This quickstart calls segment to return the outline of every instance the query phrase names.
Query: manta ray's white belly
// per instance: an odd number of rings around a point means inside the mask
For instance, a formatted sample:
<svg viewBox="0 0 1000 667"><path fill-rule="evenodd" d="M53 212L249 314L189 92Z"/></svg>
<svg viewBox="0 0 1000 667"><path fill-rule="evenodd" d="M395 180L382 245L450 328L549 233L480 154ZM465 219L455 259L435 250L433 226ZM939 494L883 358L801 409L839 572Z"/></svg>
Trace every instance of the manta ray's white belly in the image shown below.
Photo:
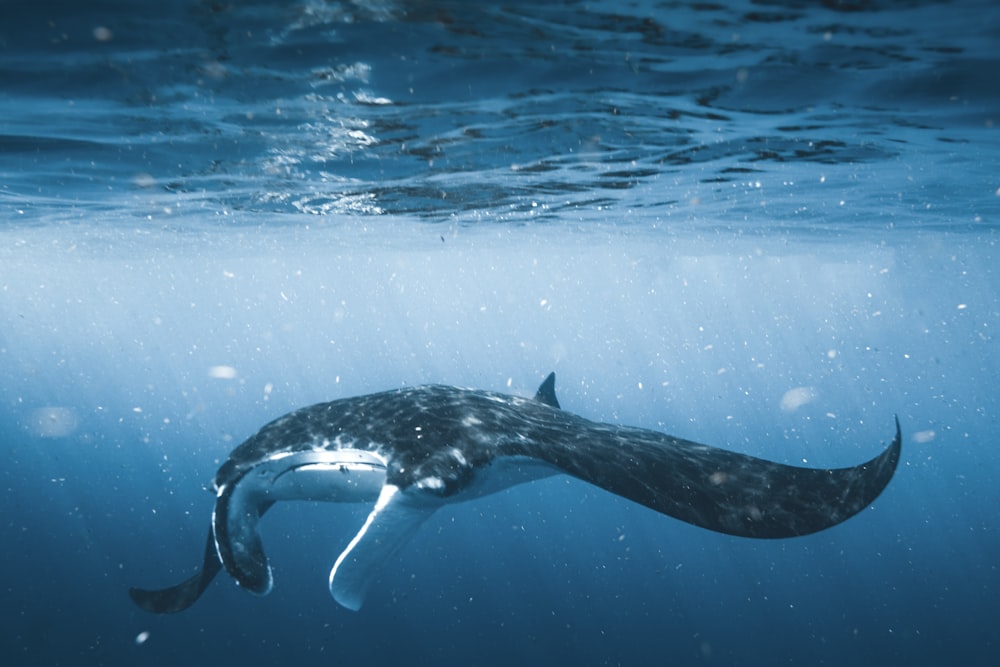
<svg viewBox="0 0 1000 667"><path fill-rule="evenodd" d="M497 458L486 468L478 472L473 482L450 500L453 502L462 502L477 499L504 491L512 487L546 478L560 473L560 471L539 460L521 456Z"/></svg>

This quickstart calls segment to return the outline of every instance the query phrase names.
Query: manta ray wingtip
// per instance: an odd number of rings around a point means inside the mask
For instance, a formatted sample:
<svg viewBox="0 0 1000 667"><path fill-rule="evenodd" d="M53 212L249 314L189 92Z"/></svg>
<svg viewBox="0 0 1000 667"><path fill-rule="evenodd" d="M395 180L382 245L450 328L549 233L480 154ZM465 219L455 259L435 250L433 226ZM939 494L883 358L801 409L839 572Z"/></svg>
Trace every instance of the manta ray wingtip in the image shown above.
<svg viewBox="0 0 1000 667"><path fill-rule="evenodd" d="M898 415L894 415L896 429L894 438L886 453L892 462L891 465L894 473L901 455L902 439L901 427Z"/></svg>
<svg viewBox="0 0 1000 667"><path fill-rule="evenodd" d="M162 614L177 613L190 607L199 599L222 567L216 552L212 530L210 529L206 540L202 568L190 578L174 586L157 590L130 587L128 593L133 602L142 609L151 613Z"/></svg>
<svg viewBox="0 0 1000 667"><path fill-rule="evenodd" d="M184 611L195 603L207 585L203 580L205 576L200 573L184 582L169 588L158 590L151 590L134 587L127 589L132 602L145 611L157 614L169 614Z"/></svg>

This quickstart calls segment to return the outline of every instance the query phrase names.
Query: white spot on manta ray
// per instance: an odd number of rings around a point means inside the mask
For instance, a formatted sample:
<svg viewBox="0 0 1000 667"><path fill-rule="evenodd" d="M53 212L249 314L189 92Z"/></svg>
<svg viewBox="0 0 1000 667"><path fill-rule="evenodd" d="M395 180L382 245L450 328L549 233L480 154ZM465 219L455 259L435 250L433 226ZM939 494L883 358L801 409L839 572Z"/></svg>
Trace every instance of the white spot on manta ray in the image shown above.
<svg viewBox="0 0 1000 667"><path fill-rule="evenodd" d="M461 466L466 467L469 465L467 460L463 454L460 450L456 448L452 448L451 452L450 452L453 457Z"/></svg>
<svg viewBox="0 0 1000 667"><path fill-rule="evenodd" d="M337 434L334 439L333 444L335 449L347 449L354 448L356 441L354 438L349 438L345 440L343 434Z"/></svg>
<svg viewBox="0 0 1000 667"><path fill-rule="evenodd" d="M466 427L480 426L483 422L479 419L473 415L467 415L462 421L462 425Z"/></svg>
<svg viewBox="0 0 1000 667"><path fill-rule="evenodd" d="M431 476L423 479L417 482L416 487L423 489L441 490L444 486L444 482L438 477Z"/></svg>

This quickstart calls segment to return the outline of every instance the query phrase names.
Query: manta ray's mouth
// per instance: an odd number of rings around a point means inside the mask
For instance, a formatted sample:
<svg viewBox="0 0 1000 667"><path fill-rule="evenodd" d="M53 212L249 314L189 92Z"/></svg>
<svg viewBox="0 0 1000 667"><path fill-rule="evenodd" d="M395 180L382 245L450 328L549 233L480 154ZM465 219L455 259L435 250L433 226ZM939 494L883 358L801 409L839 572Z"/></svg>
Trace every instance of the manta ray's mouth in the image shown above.
<svg viewBox="0 0 1000 667"><path fill-rule="evenodd" d="M378 498L386 480L386 464L383 458L372 452L345 449L341 450L314 450L278 453L258 463L233 482L220 487L213 519L214 542L219 560L241 587L262 595L270 591L273 581L267 558L264 552L258 529L260 519L274 502L285 500L306 500L332 502L373 502Z"/></svg>
<svg viewBox="0 0 1000 667"><path fill-rule="evenodd" d="M308 463L292 467L279 473L271 480L270 485L259 490L271 499L278 500L294 499L334 502L367 502L375 500L384 483L386 475L386 466L382 463L336 461L328 462Z"/></svg>

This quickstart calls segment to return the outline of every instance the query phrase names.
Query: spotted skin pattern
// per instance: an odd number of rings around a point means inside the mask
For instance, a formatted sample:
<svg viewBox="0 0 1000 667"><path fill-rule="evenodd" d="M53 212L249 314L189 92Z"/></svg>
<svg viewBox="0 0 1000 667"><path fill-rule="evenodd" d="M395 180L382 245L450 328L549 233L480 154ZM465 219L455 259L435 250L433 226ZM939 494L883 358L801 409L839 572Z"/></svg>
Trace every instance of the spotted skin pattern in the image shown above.
<svg viewBox="0 0 1000 667"><path fill-rule="evenodd" d="M399 550L423 521L444 504L466 500L552 474L565 473L666 515L712 531L749 538L787 538L816 532L843 522L871 504L892 478L900 457L901 435L898 420L894 440L880 455L861 465L833 470L789 466L677 438L657 431L594 422L560 409L554 390L554 374L549 374L533 400L494 392L435 385L412 387L314 405L291 412L266 425L232 452L215 477L217 499L201 572L179 585L160 590L129 589L139 607L157 613L179 612L193 604L223 567L244 588L263 595L271 589L271 576L257 530L257 523L274 501L294 499L376 503L368 521L336 563L330 581L331 592L340 604L356 610L377 570Z"/></svg>

